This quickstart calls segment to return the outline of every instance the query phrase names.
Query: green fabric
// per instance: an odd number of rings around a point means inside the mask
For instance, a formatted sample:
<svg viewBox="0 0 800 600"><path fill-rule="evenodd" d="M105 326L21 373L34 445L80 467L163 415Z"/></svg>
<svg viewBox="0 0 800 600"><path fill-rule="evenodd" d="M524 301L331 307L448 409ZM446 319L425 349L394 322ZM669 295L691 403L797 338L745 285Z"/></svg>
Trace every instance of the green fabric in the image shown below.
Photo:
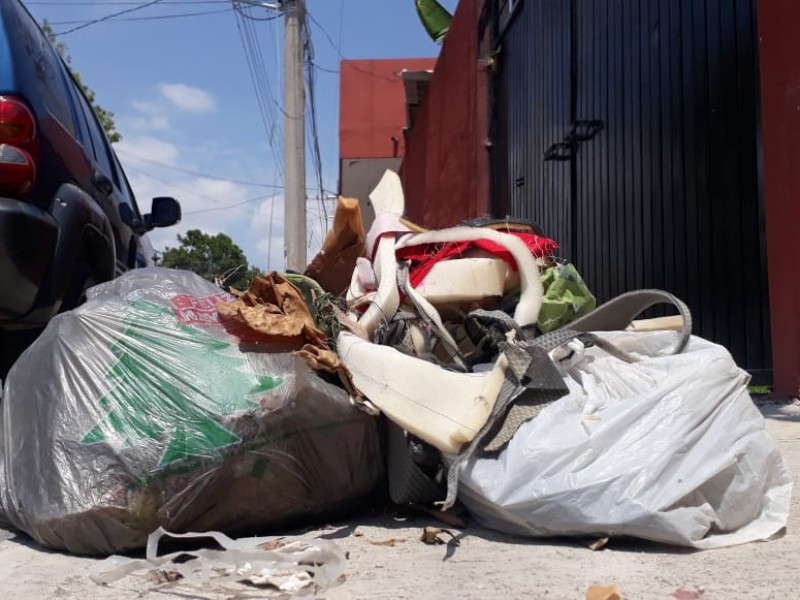
<svg viewBox="0 0 800 600"><path fill-rule="evenodd" d="M434 42L442 43L449 29L452 19L452 15L435 0L415 0L415 5L420 19L424 27Z"/></svg>
<svg viewBox="0 0 800 600"><path fill-rule="evenodd" d="M541 332L547 333L562 327L596 308L596 300L573 265L569 263L547 269L540 277L544 288L544 295L537 325Z"/></svg>

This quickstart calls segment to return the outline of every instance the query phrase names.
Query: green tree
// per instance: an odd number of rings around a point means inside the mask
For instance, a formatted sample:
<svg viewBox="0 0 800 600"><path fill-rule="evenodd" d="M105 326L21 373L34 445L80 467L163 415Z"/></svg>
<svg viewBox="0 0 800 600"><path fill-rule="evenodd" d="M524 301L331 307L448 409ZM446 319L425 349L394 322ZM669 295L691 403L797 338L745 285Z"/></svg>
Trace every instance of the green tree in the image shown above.
<svg viewBox="0 0 800 600"><path fill-rule="evenodd" d="M210 235L194 228L183 236L179 234L177 238L181 246L174 248L166 247L161 262L162 267L189 270L221 286L228 286L247 290L254 276L261 274L258 269L250 267L243 251L225 234Z"/></svg>
<svg viewBox="0 0 800 600"><path fill-rule="evenodd" d="M116 129L114 113L106 110L96 103L96 95L94 91L82 82L80 74L72 68L71 62L72 58L65 43L57 39L56 35L49 23L45 20L42 25L42 29L48 39L67 65L72 75L80 86L93 109L100 123L109 139L113 143L117 142L123 139L121 135Z"/></svg>

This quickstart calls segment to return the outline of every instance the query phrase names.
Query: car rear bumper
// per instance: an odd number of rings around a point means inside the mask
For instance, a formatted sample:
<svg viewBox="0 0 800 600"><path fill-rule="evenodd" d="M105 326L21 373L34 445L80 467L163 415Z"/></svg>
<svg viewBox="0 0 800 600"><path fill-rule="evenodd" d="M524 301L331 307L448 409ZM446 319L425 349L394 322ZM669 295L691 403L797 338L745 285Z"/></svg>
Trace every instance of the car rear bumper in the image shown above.
<svg viewBox="0 0 800 600"><path fill-rule="evenodd" d="M31 204L13 199L0 197L0 324L21 318L34 308L37 296L48 274L58 239L59 228L54 218L45 211Z"/></svg>

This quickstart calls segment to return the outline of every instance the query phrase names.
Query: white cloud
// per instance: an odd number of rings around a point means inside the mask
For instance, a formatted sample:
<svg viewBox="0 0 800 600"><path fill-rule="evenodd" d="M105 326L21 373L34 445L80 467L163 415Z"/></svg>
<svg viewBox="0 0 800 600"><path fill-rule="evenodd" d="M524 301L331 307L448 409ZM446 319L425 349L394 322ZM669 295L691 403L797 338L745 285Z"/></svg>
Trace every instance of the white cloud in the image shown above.
<svg viewBox="0 0 800 600"><path fill-rule="evenodd" d="M125 126L126 130L130 129L134 129L142 131L155 131L162 132L170 130L170 122L167 116L155 116L153 117L134 117L125 121Z"/></svg>
<svg viewBox="0 0 800 600"><path fill-rule="evenodd" d="M266 270L282 270L284 262L283 251L283 197L276 197L274 207L269 199L232 206L264 193L235 183L179 174L175 176L158 174L160 181L139 172L128 174L141 210L145 212L149 209L150 198L160 195L172 195L181 203L183 216L181 223L169 228L152 230L148 235L151 243L156 250L178 246L177 235L182 235L191 229L197 229L212 235L224 233L243 249L250 264Z"/></svg>
<svg viewBox="0 0 800 600"><path fill-rule="evenodd" d="M162 132L170 129L170 122L164 107L154 103L142 100L135 100L130 103L138 115L126 120L126 127L134 128L140 130L152 130Z"/></svg>
<svg viewBox="0 0 800 600"><path fill-rule="evenodd" d="M248 246L255 248L251 262L267 271L276 270L283 270L284 260L284 222L283 197L281 193L272 198L263 200L256 210L257 214L250 223L246 238Z"/></svg>
<svg viewBox="0 0 800 600"><path fill-rule="evenodd" d="M160 115L163 111L161 107L155 103L144 100L131 100L131 105L135 110L144 115L149 116Z"/></svg>
<svg viewBox="0 0 800 600"><path fill-rule="evenodd" d="M283 212L284 202L281 192L272 198L267 197L281 190L241 184L229 180L213 179L198 174L208 172L216 176L238 180L275 182L279 181L269 169L264 167L262 159L244 152L242 148L211 139L195 139L179 142L180 136L173 130L168 139L158 135L126 135L116 147L142 212L149 212L152 197L173 196L181 203L183 215L182 222L175 226L151 231L147 236L156 251L178 246L177 236L196 228L211 235L224 232L244 251L250 265L265 270L284 270ZM148 102L140 99L131 104L140 118L150 119L169 114L170 108L162 101ZM321 238L318 232L312 233L319 225L311 222L314 217L309 215L309 233L317 243ZM309 248L309 259L314 255Z"/></svg>
<svg viewBox="0 0 800 600"><path fill-rule="evenodd" d="M162 95L176 106L181 109L194 112L209 112L216 109L216 104L213 96L204 90L199 88L180 83L173 84L161 83L158 87Z"/></svg>
<svg viewBox="0 0 800 600"><path fill-rule="evenodd" d="M179 153L178 148L170 142L149 136L144 135L130 137L126 136L119 142L115 144L115 148L120 155L120 159L124 165L131 163L141 166L148 163L138 159L146 159L144 160L175 166Z"/></svg>

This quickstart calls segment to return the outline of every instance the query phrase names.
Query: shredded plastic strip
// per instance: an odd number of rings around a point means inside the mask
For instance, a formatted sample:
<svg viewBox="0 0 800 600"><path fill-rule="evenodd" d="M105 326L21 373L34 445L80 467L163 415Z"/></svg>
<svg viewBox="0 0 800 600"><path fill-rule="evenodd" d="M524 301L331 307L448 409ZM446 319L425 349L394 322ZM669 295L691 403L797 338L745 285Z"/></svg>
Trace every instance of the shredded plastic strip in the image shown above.
<svg viewBox="0 0 800 600"><path fill-rule="evenodd" d="M151 589L158 589L167 586L196 589L205 592L231 593L237 591L254 591L253 585L258 587L259 598L271 595L286 597L287 593L294 597L308 594L311 589L318 592L341 583L347 559L344 551L333 541L292 537L257 537L233 539L219 532L173 534L160 527L149 536L145 560L116 555L109 557L91 569L89 576L98 585L109 585L131 575L142 575L159 582ZM223 550L206 549L175 552L160 556L157 549L163 537L182 539L212 538ZM183 561L188 556L193 560Z"/></svg>

